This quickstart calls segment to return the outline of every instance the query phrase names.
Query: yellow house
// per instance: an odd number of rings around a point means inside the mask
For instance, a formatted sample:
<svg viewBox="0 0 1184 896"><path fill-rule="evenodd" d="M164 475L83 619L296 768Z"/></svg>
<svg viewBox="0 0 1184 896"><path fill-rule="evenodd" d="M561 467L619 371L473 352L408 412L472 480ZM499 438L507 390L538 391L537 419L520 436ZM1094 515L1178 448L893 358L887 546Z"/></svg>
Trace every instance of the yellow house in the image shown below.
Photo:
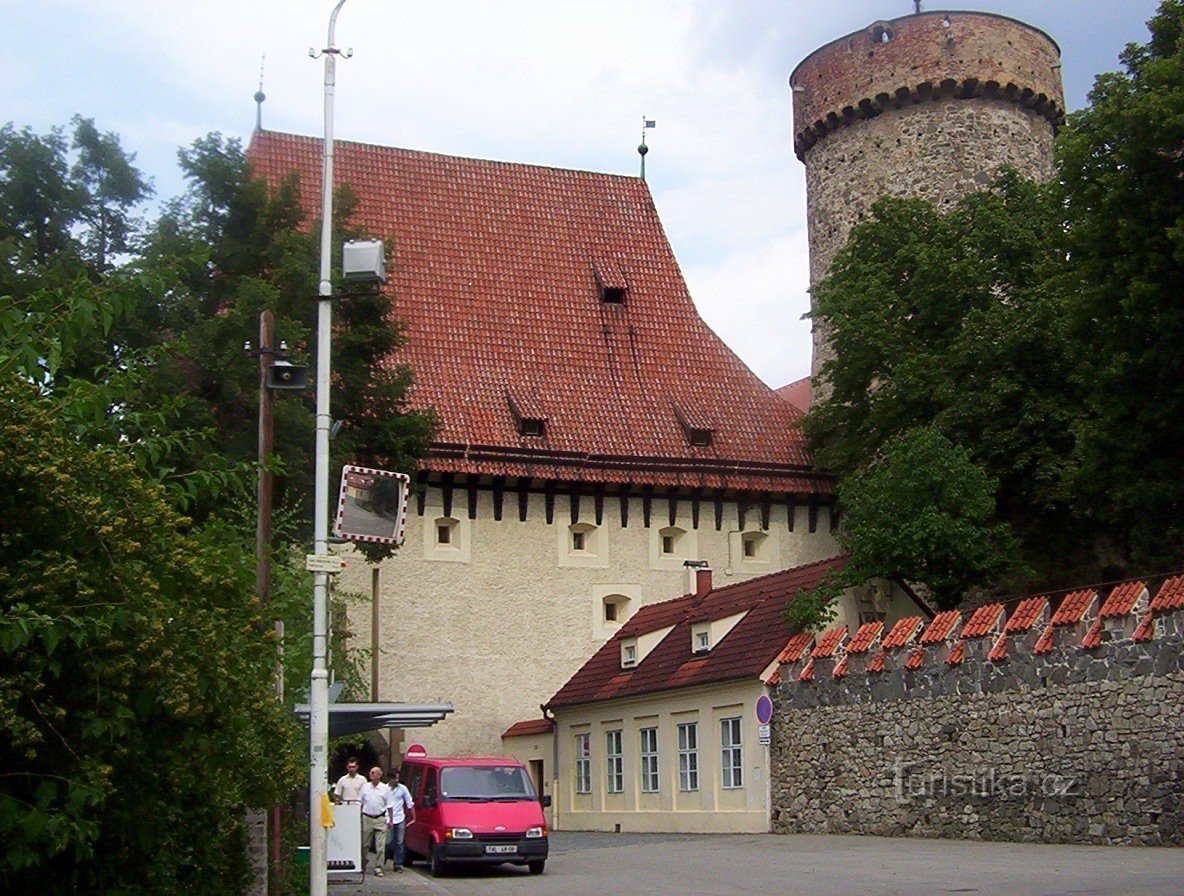
<svg viewBox="0 0 1184 896"><path fill-rule="evenodd" d="M791 636L783 613L796 593L816 587L827 573L842 566L843 558L836 557L712 590L710 570L699 570L695 591L672 600L643 607L544 705L553 722L552 825L555 829L663 832L761 832L769 830L768 717L759 711L782 662L793 662L815 642L812 633ZM542 725L508 728L502 741L507 751L546 767L548 733ZM918 609L906 592L894 591L879 617L890 622ZM856 628L860 601L851 593L838 600L838 625Z"/></svg>

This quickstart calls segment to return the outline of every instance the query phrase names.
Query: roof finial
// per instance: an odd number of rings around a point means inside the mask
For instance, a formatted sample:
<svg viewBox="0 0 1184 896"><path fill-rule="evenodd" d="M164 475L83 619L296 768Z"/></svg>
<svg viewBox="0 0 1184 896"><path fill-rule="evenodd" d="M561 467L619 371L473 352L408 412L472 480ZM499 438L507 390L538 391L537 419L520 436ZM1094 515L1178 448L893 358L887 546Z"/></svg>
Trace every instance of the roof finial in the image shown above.
<svg viewBox="0 0 1184 896"><path fill-rule="evenodd" d="M262 105L266 98L263 89L263 80L265 57L264 53L261 58L261 62L259 80L259 88L254 95L254 99L257 105L256 131L262 130Z"/></svg>
<svg viewBox="0 0 1184 896"><path fill-rule="evenodd" d="M645 140L646 137L645 130L656 127L656 121L643 117L643 127L640 145L638 147L638 151L641 158L640 175L643 182L646 178L645 161L645 157L649 150Z"/></svg>

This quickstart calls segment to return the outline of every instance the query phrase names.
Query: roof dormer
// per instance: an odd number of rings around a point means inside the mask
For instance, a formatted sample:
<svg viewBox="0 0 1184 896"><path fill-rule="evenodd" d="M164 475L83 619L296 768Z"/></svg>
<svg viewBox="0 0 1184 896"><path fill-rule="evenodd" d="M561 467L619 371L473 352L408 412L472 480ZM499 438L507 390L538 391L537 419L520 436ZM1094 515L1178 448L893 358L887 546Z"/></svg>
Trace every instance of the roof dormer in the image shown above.
<svg viewBox="0 0 1184 896"><path fill-rule="evenodd" d="M715 620L704 620L691 623L691 653L700 654L709 652L717 646L723 639L747 614L748 610Z"/></svg>
<svg viewBox="0 0 1184 896"><path fill-rule="evenodd" d="M689 445L693 447L710 447L713 441L714 427L704 416L686 407L674 404L674 412L686 436Z"/></svg>
<svg viewBox="0 0 1184 896"><path fill-rule="evenodd" d="M546 428L547 416L543 411L541 403L538 399L533 390L520 389L513 393L507 390L506 396L510 411L514 419L516 428L520 436L536 438L543 438L546 434Z"/></svg>
<svg viewBox="0 0 1184 896"><path fill-rule="evenodd" d="M633 636L624 637L619 640L620 648L620 668L625 669L630 669L638 666L674 627L671 625L652 631Z"/></svg>
<svg viewBox="0 0 1184 896"><path fill-rule="evenodd" d="M597 284L600 301L605 304L624 304L628 295L628 286L624 274L619 265L610 260L600 259L593 263L593 270Z"/></svg>

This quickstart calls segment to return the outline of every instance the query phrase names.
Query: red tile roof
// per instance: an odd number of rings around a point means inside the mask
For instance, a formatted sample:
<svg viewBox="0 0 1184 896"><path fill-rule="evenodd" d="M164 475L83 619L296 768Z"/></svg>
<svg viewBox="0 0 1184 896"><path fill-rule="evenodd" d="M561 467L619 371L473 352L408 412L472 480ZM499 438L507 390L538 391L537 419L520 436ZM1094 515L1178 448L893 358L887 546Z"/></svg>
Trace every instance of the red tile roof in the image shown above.
<svg viewBox="0 0 1184 896"><path fill-rule="evenodd" d="M1099 593L1093 589L1085 589L1066 594L1051 619L1051 624L1055 626L1063 626L1077 623L1083 620L1089 610L1094 605Z"/></svg>
<svg viewBox="0 0 1184 896"><path fill-rule="evenodd" d="M1008 644L1009 636L1005 634L997 638L988 655L988 659L992 661L1000 661L1006 659L1008 651Z"/></svg>
<svg viewBox="0 0 1184 896"><path fill-rule="evenodd" d="M804 667L798 677L798 681L813 681L814 675L814 662L811 658Z"/></svg>
<svg viewBox="0 0 1184 896"><path fill-rule="evenodd" d="M834 678L842 678L846 676L848 669L848 658L845 654L840 661L836 665L832 673Z"/></svg>
<svg viewBox="0 0 1184 896"><path fill-rule="evenodd" d="M919 638L919 643L923 645L936 644L953 637L953 631L962 617L955 609L937 614Z"/></svg>
<svg viewBox="0 0 1184 896"><path fill-rule="evenodd" d="M885 665L885 653L882 649L867 665L867 672L880 672L884 671Z"/></svg>
<svg viewBox="0 0 1184 896"><path fill-rule="evenodd" d="M848 630L844 624L830 629L818 638L814 648L811 653L811 658L822 658L833 657L844 640L847 636Z"/></svg>
<svg viewBox="0 0 1184 896"><path fill-rule="evenodd" d="M798 661L813 644L814 636L812 632L801 632L791 637L777 658L778 663L790 663Z"/></svg>
<svg viewBox="0 0 1184 896"><path fill-rule="evenodd" d="M1038 622L1042 620L1048 605L1047 597L1037 596L1021 600L1005 624L1004 632L1009 635L1026 633Z"/></svg>
<svg viewBox="0 0 1184 896"><path fill-rule="evenodd" d="M981 606L976 608L961 630L960 637L964 639L971 638L979 638L1000 630L999 624L1003 618L1004 606L1000 603Z"/></svg>
<svg viewBox="0 0 1184 896"><path fill-rule="evenodd" d="M883 638L881 646L886 649L900 648L909 645L914 641L924 622L924 618L920 616L912 616L898 620L888 634Z"/></svg>
<svg viewBox="0 0 1184 896"><path fill-rule="evenodd" d="M1113 588L1099 611L1099 618L1116 618L1126 615L1132 611L1146 591L1146 583L1141 581L1123 583Z"/></svg>
<svg viewBox="0 0 1184 896"><path fill-rule="evenodd" d="M810 403L810 378L806 377L781 387L775 390L778 396L803 414L809 411Z"/></svg>
<svg viewBox="0 0 1184 896"><path fill-rule="evenodd" d="M1150 607L1153 612L1160 613L1184 609L1184 575L1170 577L1163 584L1152 601Z"/></svg>
<svg viewBox="0 0 1184 896"><path fill-rule="evenodd" d="M1082 647L1086 649L1093 649L1101 646L1102 640L1103 623L1101 618L1097 618L1094 622L1082 640Z"/></svg>
<svg viewBox="0 0 1184 896"><path fill-rule="evenodd" d="M554 721L543 718L526 720L517 722L508 727L501 735L504 738L508 737L534 735L550 733L554 727Z"/></svg>
<svg viewBox="0 0 1184 896"><path fill-rule="evenodd" d="M1152 640L1156 634L1155 617L1153 613L1148 613L1136 629L1131 639L1136 642L1144 642Z"/></svg>
<svg viewBox="0 0 1184 896"><path fill-rule="evenodd" d="M913 649L905 663L905 669L914 670L920 668L923 663L925 658L924 650L921 646Z"/></svg>
<svg viewBox="0 0 1184 896"><path fill-rule="evenodd" d="M411 365L416 380L409 396L412 407L437 409L443 423L426 466L435 471L588 482L741 489L786 494L833 494L833 479L817 472L798 423L801 414L760 381L699 317L644 181L631 177L455 157L338 140L335 145L335 180L351 185L359 200L352 223L384 239L393 252L388 285L408 340L391 360ZM254 171L274 184L294 171L299 176L301 200L310 222L319 211L322 140L258 130L247 153ZM541 437L519 434L507 397L545 410L546 426ZM710 446L692 446L675 408L712 430ZM597 277L627 288L622 303L601 302Z"/></svg>
<svg viewBox="0 0 1184 896"><path fill-rule="evenodd" d="M883 630L884 625L883 621L872 621L864 624L858 629L846 646L846 655L858 655L868 652L875 644Z"/></svg>
<svg viewBox="0 0 1184 896"><path fill-rule="evenodd" d="M959 665L963 662L964 656L964 641L960 639L955 646L950 652L946 660L947 665Z"/></svg>
<svg viewBox="0 0 1184 896"><path fill-rule="evenodd" d="M1038 654L1045 654L1051 652L1055 644L1055 625L1049 622L1033 647L1033 653Z"/></svg>
<svg viewBox="0 0 1184 896"><path fill-rule="evenodd" d="M712 590L700 598L692 594L641 607L553 696L546 706L552 708L653 693L674 688L750 678L756 681L768 666L787 649L788 630L783 614L793 595L816 587L827 573L844 566L845 558L837 557ZM741 613L745 614L706 656L692 652L691 626L696 622L723 619ZM633 669L620 669L620 640L672 627L662 640Z"/></svg>

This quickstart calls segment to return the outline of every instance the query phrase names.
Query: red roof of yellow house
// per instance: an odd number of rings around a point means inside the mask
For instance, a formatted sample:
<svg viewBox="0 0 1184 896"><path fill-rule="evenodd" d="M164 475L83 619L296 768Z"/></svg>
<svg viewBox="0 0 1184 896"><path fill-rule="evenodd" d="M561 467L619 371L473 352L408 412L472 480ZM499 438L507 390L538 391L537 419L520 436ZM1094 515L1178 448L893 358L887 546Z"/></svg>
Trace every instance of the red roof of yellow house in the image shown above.
<svg viewBox="0 0 1184 896"><path fill-rule="evenodd" d="M393 360L411 365L416 380L409 396L413 407L437 409L443 424L426 465L434 471L602 483L741 489L782 494L832 494L832 479L816 472L795 411L754 375L698 315L644 181L632 177L456 157L338 140L335 146L335 181L349 184L359 199L352 223L385 240L392 255L387 284L408 339ZM254 172L274 183L293 172L299 175L301 200L311 221L320 210L321 139L258 130L247 153ZM540 425L524 429L523 416Z"/></svg>
<svg viewBox="0 0 1184 896"><path fill-rule="evenodd" d="M512 724L501 734L502 738L546 734L550 733L554 727L554 721L544 718L538 718L519 721Z"/></svg>
<svg viewBox="0 0 1184 896"><path fill-rule="evenodd" d="M641 607L576 673L546 704L551 708L640 695L682 687L749 678L758 683L764 670L787 648L789 629L783 613L796 593L816 587L827 573L845 565L845 557L836 557L712 590L703 595L688 594L674 599ZM740 614L745 614L707 654L694 652L691 634L693 623L727 618ZM620 641L669 628L662 640L634 667L622 669Z"/></svg>

